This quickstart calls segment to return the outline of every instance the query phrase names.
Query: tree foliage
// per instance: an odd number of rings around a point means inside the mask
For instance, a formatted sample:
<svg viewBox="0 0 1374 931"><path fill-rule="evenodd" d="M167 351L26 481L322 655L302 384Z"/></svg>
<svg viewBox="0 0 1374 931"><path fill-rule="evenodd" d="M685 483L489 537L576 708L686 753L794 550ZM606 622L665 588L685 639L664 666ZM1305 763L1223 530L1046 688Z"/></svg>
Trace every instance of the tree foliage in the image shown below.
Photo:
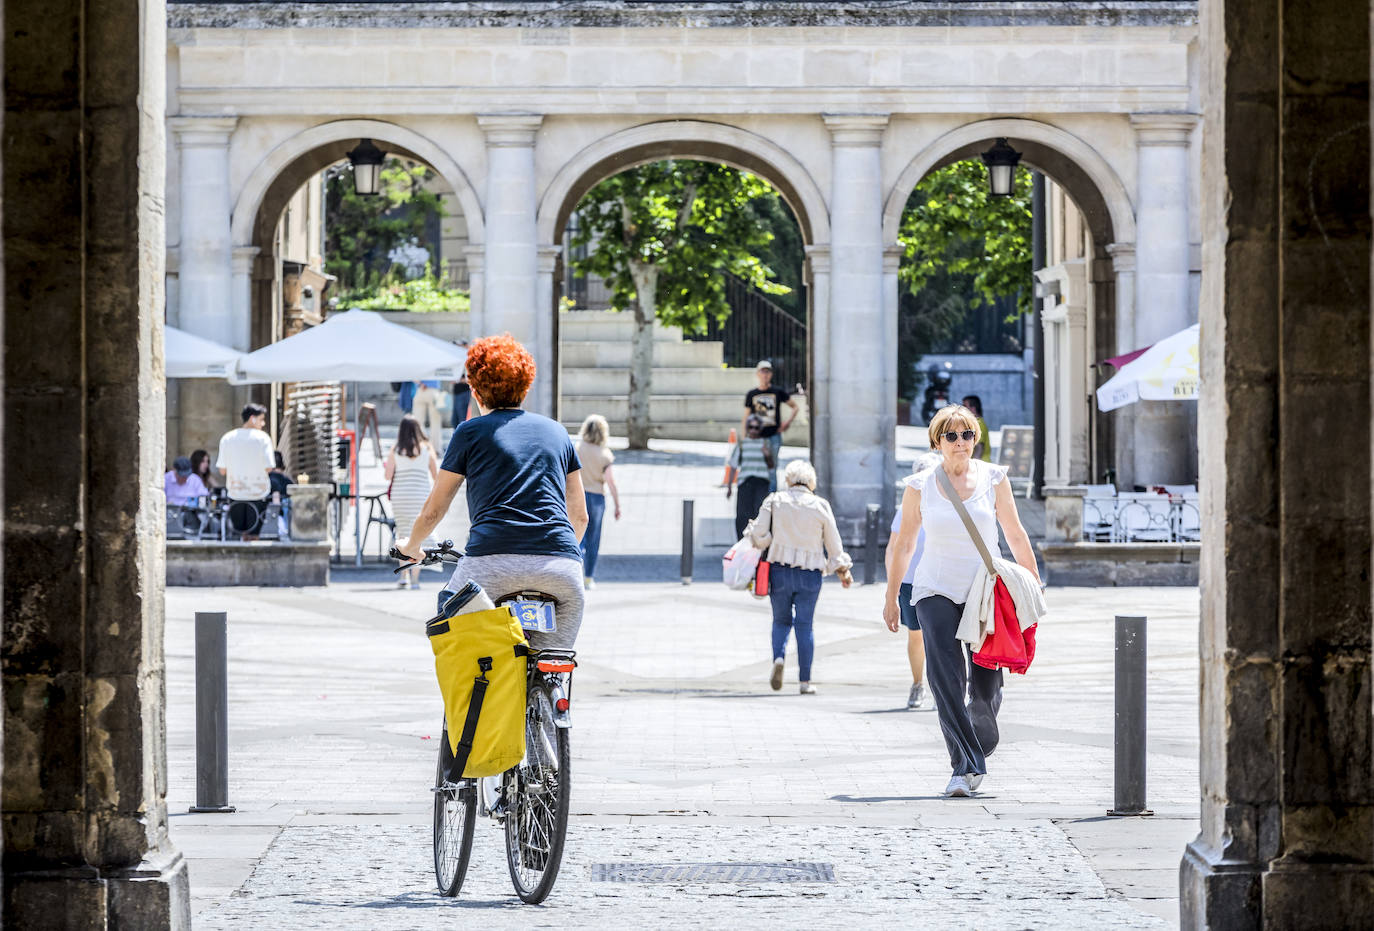
<svg viewBox="0 0 1374 931"><path fill-rule="evenodd" d="M776 273L759 257L773 241L772 218L754 203L776 196L770 185L755 176L723 165L698 161L666 160L635 167L598 183L578 205L578 226L571 243L586 248L586 255L571 262L575 274L601 276L611 290L613 309L631 309L640 298L634 276L634 266L651 266L656 272L656 289L651 298L658 320L691 332L704 332L709 316L723 321L731 310L725 298L725 274L735 275L766 294L785 295L792 289L775 281Z"/></svg>
<svg viewBox="0 0 1374 931"><path fill-rule="evenodd" d="M440 196L424 186L431 173L428 167L397 158L390 158L383 167L378 195L363 196L356 193L351 169L345 166L326 173L325 210L325 270L338 278L341 290L352 291L375 287L392 271L390 253L398 246L416 242L430 249L432 260L438 261L426 239L426 228L432 217L445 215Z"/></svg>

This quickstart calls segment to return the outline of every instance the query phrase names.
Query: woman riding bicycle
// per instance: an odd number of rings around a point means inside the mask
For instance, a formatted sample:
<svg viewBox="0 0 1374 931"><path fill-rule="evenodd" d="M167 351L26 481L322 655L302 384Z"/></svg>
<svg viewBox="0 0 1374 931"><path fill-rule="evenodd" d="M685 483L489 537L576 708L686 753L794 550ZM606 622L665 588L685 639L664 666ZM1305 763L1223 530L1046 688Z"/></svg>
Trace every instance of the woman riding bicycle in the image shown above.
<svg viewBox="0 0 1374 931"><path fill-rule="evenodd" d="M469 346L466 366L471 394L481 416L462 422L454 431L434 485L406 539L396 547L415 562L423 558L421 546L447 512L457 492L466 480L471 527L465 550L445 591L439 594L440 606L470 578L494 598L519 591L540 591L556 599L554 632L529 631L531 645L538 649L572 649L582 619L584 595L580 540L589 522L579 464L569 433L555 420L520 409L536 373L532 355L508 334L476 340Z"/></svg>

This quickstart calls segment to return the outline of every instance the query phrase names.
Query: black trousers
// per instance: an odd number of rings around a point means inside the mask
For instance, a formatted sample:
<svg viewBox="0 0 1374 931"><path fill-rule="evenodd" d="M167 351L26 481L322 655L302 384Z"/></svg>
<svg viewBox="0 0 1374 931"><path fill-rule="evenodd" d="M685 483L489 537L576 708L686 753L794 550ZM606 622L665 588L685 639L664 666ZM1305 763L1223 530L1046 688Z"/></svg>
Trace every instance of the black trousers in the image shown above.
<svg viewBox="0 0 1374 931"><path fill-rule="evenodd" d="M769 495L769 481L764 477L749 477L739 483L736 493L736 515L735 519L736 539L741 538L748 523L758 514L764 499Z"/></svg>
<svg viewBox="0 0 1374 931"><path fill-rule="evenodd" d="M953 775L986 774L986 757L993 752L1000 740L996 718L1002 699L1003 672L971 664L966 644L955 638L964 607L942 596L930 596L917 601L916 612L924 637L927 680L937 706L938 718L950 755Z"/></svg>

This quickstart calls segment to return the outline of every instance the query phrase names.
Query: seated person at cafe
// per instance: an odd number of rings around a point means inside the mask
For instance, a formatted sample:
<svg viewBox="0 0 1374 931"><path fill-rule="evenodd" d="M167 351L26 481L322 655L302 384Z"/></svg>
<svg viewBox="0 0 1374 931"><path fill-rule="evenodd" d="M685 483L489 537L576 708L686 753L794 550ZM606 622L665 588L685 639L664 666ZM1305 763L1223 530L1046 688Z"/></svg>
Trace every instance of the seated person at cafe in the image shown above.
<svg viewBox="0 0 1374 931"><path fill-rule="evenodd" d="M181 456L174 460L172 469L164 474L164 491L168 505L183 506L195 505L198 499L209 494L201 478L193 472L189 457Z"/></svg>
<svg viewBox="0 0 1374 931"><path fill-rule="evenodd" d="M226 433L220 440L216 468L225 476L228 495L231 500L230 515L231 526L240 531L244 540L255 540L262 521L266 502L272 492L269 474L275 466L274 447L268 434L264 432L267 410L262 404L250 403L242 409L242 426Z"/></svg>

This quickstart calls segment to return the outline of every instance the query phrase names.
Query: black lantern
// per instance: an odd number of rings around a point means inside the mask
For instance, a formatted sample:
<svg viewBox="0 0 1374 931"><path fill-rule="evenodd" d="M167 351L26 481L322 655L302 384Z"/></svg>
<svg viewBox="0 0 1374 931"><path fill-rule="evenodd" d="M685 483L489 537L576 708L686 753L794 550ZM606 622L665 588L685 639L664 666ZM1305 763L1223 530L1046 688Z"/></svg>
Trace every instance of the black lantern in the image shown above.
<svg viewBox="0 0 1374 931"><path fill-rule="evenodd" d="M356 194L362 195L375 195L379 193L381 168L385 160L385 154L374 145L370 139L362 139L356 148L346 153L353 169Z"/></svg>
<svg viewBox="0 0 1374 931"><path fill-rule="evenodd" d="M989 149L982 153L981 157L988 170L989 176L990 192L992 196L1008 196L1012 195L1015 169L1022 155L1009 145L1007 138L1002 137Z"/></svg>

